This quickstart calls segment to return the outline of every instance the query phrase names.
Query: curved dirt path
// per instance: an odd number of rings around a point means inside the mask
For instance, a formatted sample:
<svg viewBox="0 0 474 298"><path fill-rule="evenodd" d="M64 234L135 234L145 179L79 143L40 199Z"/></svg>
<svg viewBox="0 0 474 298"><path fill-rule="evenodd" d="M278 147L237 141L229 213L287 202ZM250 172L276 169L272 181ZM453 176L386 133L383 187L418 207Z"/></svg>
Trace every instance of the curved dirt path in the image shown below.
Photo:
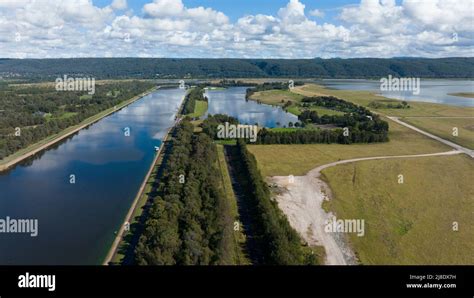
<svg viewBox="0 0 474 298"><path fill-rule="evenodd" d="M457 144L427 132L412 125L402 121L397 117L387 116L389 119L399 124L416 131L426 136L436 140L445 144L468 155L472 158L474 158L474 151Z"/></svg>
<svg viewBox="0 0 474 298"><path fill-rule="evenodd" d="M304 176L275 176L270 178L270 181L285 189L282 193L276 196L276 199L280 208L286 215L291 225L310 246L319 245L324 246L326 254L325 264L330 265L349 265L358 264L354 254L346 242L344 233L326 233L324 230L326 223L333 215L331 212L327 213L322 207L323 201L330 199L331 195L330 188L324 181L320 179L321 171L327 168L342 164L351 163L360 161L384 159L409 158L452 155L466 153L459 150L453 150L451 151L437 153L410 155L389 156L367 157L342 160L319 166L310 171Z"/></svg>

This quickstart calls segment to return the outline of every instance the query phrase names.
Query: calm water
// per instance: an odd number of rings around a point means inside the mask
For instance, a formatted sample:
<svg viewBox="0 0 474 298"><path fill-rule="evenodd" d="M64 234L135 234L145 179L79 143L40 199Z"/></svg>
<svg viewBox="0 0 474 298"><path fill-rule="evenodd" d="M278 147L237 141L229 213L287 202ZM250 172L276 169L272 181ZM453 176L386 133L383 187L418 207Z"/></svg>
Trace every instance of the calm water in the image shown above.
<svg viewBox="0 0 474 298"><path fill-rule="evenodd" d="M23 234L8 234L0 233L0 264L101 264L115 236L114 231L118 230L154 157L154 146L159 145L169 127L173 125L175 115L185 92L178 89L158 90L123 109L82 130L75 135L8 171L0 174L0 220L7 217L37 219L39 223L39 234L36 238ZM71 174L75 175L76 184L69 184ZM130 127L130 136L124 136L125 127Z"/></svg>
<svg viewBox="0 0 474 298"><path fill-rule="evenodd" d="M386 97L410 101L420 101L437 103L461 106L474 106L474 99L472 98L454 96L448 95L449 93L468 92L474 92L474 81L466 80L438 80L420 79L420 91L418 95L413 94L411 91L380 91L380 81L370 80L327 80L317 81L317 83L333 89L352 90L367 90L376 92Z"/></svg>
<svg viewBox="0 0 474 298"><path fill-rule="evenodd" d="M278 122L281 126L286 125L290 122L296 123L299 119L294 115L285 111L278 107L273 107L269 105L261 104L251 100L247 101L245 99L245 95L247 87L233 87L222 90L209 90L205 93L209 100L208 114L226 114L238 118L240 123L253 125L253 124L257 123L261 126L270 127L276 127Z"/></svg>

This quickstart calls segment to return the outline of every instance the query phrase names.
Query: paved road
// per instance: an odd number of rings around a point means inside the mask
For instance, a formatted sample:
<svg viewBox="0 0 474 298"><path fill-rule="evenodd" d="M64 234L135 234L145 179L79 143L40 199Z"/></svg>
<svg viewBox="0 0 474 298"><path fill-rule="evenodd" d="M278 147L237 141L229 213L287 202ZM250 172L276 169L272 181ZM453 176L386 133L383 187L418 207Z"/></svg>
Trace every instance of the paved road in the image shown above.
<svg viewBox="0 0 474 298"><path fill-rule="evenodd" d="M397 117L386 116L389 118L389 119L397 123L416 131L424 135L443 143L470 156L470 157L474 158L474 151L444 139L422 130L412 125L406 123L402 121Z"/></svg>

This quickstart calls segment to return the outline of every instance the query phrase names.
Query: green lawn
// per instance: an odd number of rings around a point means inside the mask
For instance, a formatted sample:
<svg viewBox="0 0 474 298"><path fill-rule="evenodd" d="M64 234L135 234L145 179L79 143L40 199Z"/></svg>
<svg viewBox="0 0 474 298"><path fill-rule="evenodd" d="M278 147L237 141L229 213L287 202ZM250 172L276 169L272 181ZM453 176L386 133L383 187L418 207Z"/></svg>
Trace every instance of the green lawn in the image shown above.
<svg viewBox="0 0 474 298"><path fill-rule="evenodd" d="M282 100L285 102L289 101L296 102L300 102L303 96L289 91L281 90L270 90L266 91L262 91L258 92L252 95L250 99L258 101L265 104L283 106Z"/></svg>
<svg viewBox="0 0 474 298"><path fill-rule="evenodd" d="M365 161L337 166L324 170L323 174L329 182L334 197L324 206L335 212L338 219L365 219L365 235L359 238L354 234L349 234L350 243L363 264L474 264L474 223L473 219L474 207L474 160L465 155L388 160ZM401 173L404 177L404 184L398 184L398 177ZM458 223L459 231L453 231L453 222Z"/></svg>
<svg viewBox="0 0 474 298"><path fill-rule="evenodd" d="M185 115L191 118L198 118L204 115L206 112L208 108L208 102L206 101L196 100L195 102L195 106L194 113L189 114Z"/></svg>

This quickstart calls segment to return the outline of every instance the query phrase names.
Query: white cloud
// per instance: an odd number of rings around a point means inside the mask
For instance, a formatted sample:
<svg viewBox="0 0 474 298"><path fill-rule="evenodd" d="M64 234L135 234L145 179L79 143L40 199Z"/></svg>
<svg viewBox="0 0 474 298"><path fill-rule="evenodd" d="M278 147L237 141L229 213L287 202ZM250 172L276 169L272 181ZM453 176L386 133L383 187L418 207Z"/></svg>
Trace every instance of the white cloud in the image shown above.
<svg viewBox="0 0 474 298"><path fill-rule="evenodd" d="M153 2L145 5L144 6L143 10L145 14L151 17L162 17L177 16L181 14L184 8L184 6L181 0L154 0Z"/></svg>
<svg viewBox="0 0 474 298"><path fill-rule="evenodd" d="M125 0L113 0L112 5L111 3L111 8L115 10L123 10L127 8L127 1Z"/></svg>
<svg viewBox="0 0 474 298"><path fill-rule="evenodd" d="M343 7L337 17L342 23L337 25L331 22L320 23L308 18L325 16L318 8L307 12L305 5L298 0L289 0L284 7L279 8L276 15L244 15L233 22L223 13L210 7L186 7L181 0L155 0L144 5L142 9L143 16L128 9L126 0L110 0L110 5L101 8L94 5L92 0L72 0L64 1L42 0L0 0L0 57L68 57L101 56L192 57L263 57L288 58L333 57L358 57L425 56L432 57L455 56L472 56L474 47L473 0L406 0L399 4L392 0L363 0L357 5Z"/></svg>
<svg viewBox="0 0 474 298"><path fill-rule="evenodd" d="M316 9L312 10L308 13L312 16L321 18L325 16L323 15L325 15L323 11Z"/></svg>

